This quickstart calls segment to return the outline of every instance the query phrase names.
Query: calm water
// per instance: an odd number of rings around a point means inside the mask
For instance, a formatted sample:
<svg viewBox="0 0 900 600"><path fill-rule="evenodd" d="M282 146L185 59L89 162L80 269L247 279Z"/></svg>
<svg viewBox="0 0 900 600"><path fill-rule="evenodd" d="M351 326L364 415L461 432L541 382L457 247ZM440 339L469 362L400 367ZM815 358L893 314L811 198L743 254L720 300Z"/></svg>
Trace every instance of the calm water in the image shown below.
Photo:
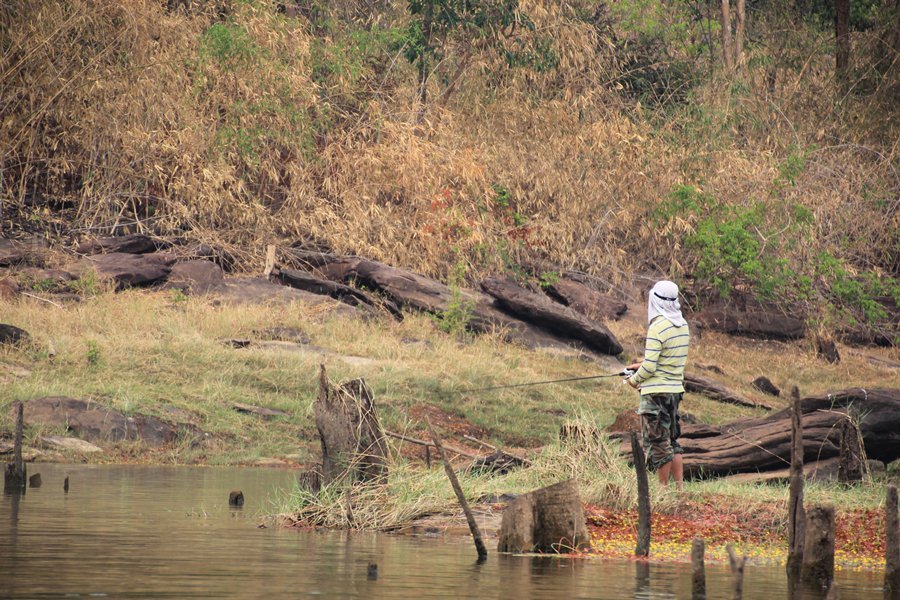
<svg viewBox="0 0 900 600"><path fill-rule="evenodd" d="M41 473L43 487L29 490L23 498L0 495L0 598L306 598L534 598L659 599L690 598L690 571L688 565L640 565L622 561L541 559L490 554L487 562L476 565L474 548L468 540L334 532L317 533L259 527L262 514L273 511L269 499L293 485L294 472L258 469L60 465L29 465L29 474ZM772 600L788 597L781 568L747 568L745 599ZM838 573L843 599L882 599L879 574ZM708 598L731 598L729 574L721 567L708 566ZM228 493L235 488L243 491L246 501L242 509L228 508ZM378 563L378 579L368 579L367 565ZM70 476L70 492L63 494L63 479Z"/></svg>

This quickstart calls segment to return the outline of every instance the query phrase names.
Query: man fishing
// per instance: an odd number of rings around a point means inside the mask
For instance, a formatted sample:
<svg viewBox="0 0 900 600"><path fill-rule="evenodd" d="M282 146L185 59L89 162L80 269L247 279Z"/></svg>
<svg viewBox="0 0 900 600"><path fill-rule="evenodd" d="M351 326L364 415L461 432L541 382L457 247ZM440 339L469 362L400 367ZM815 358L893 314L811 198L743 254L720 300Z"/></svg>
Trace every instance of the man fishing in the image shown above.
<svg viewBox="0 0 900 600"><path fill-rule="evenodd" d="M665 280L656 283L649 293L648 312L649 324L643 361L627 366L633 373L624 381L641 392L639 407L637 411L641 418L644 448L647 454L649 469L657 471L660 485L667 486L670 478L674 479L677 489L683 489L683 451L677 441L680 434L680 422L679 407L684 391L684 370L688 354L690 335L688 325L682 315L678 299L679 289L675 283Z"/></svg>

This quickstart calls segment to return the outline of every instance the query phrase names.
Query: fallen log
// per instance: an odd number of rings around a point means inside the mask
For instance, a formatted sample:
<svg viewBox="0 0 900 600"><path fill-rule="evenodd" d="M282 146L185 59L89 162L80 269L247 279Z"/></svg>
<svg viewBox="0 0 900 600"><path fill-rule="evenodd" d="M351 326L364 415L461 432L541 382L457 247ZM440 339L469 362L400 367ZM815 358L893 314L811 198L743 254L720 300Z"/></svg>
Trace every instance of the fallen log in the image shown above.
<svg viewBox="0 0 900 600"><path fill-rule="evenodd" d="M803 318L789 315L774 307L758 306L741 307L737 306L714 306L706 309L696 315L693 319L700 327L728 334L775 340L793 340L803 338L806 334L806 324Z"/></svg>
<svg viewBox="0 0 900 600"><path fill-rule="evenodd" d="M857 424L867 458L888 463L900 457L900 389L893 388L865 390L858 388L835 393L803 398L801 402L804 462L812 462L840 456L842 422L848 418L848 408L852 407L861 416ZM704 437L695 438L687 427L683 432L680 442L685 452L684 459L686 475L694 478L779 469L789 466L791 455L791 409L787 408L762 418L744 419L720 426L718 435L709 435L709 428L701 430Z"/></svg>
<svg viewBox="0 0 900 600"><path fill-rule="evenodd" d="M445 315L454 305L465 314L467 329L475 333L489 333L500 332L506 341L520 343L530 348L550 348L592 350L588 345L578 340L564 338L551 328L526 322L502 310L495 298L479 291L467 289L454 290L444 284L415 273L378 262L357 257L336 255L294 248L287 253L300 263L328 280L361 286L380 292L403 309L425 312L438 316Z"/></svg>
<svg viewBox="0 0 900 600"><path fill-rule="evenodd" d="M685 391L700 394L721 402L741 406L753 408L762 408L768 410L772 410L772 406L767 403L745 397L708 378L702 377L693 373L686 372L684 376L684 383Z"/></svg>
<svg viewBox="0 0 900 600"><path fill-rule="evenodd" d="M603 325L569 308L554 302L546 296L532 292L507 279L488 278L481 282L482 289L497 300L505 310L529 322L571 338L580 340L596 351L611 355L619 355L624 349L613 334Z"/></svg>
<svg viewBox="0 0 900 600"><path fill-rule="evenodd" d="M563 275L558 281L547 286L546 291L547 295L556 301L595 321L610 320L618 320L627 310L627 305L608 294L601 293L582 283Z"/></svg>
<svg viewBox="0 0 900 600"><path fill-rule="evenodd" d="M402 320L402 314L399 308L392 302L388 300L380 301L369 294L347 285L337 282L318 278L309 272L295 269L277 269L272 273L280 283L298 289L320 295L326 295L346 304L357 307L376 307L382 304L388 312L398 320Z"/></svg>

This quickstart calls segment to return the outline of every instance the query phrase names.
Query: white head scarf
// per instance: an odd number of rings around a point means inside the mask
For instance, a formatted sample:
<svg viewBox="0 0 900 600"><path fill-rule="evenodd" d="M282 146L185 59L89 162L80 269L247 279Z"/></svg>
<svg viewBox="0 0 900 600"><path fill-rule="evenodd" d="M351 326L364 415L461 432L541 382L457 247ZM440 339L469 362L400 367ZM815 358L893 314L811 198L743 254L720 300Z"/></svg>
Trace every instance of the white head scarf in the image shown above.
<svg viewBox="0 0 900 600"><path fill-rule="evenodd" d="M667 280L656 282L649 294L648 311L648 321L651 323L656 316L662 316L675 325L680 327L686 324L681 312L678 300L679 289L675 283Z"/></svg>

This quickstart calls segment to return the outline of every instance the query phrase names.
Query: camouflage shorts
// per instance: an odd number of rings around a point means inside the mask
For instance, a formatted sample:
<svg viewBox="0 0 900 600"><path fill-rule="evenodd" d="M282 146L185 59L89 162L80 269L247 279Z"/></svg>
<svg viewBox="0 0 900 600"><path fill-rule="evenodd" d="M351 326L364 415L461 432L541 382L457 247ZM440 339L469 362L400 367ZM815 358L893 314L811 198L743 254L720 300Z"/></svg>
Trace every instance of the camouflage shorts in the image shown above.
<svg viewBox="0 0 900 600"><path fill-rule="evenodd" d="M681 432L678 410L683 394L679 393L666 393L664 394L642 395L638 412L641 417L644 448L647 453L647 462L648 468L655 471L660 467L673 459L675 454L682 454L683 450L677 442Z"/></svg>

